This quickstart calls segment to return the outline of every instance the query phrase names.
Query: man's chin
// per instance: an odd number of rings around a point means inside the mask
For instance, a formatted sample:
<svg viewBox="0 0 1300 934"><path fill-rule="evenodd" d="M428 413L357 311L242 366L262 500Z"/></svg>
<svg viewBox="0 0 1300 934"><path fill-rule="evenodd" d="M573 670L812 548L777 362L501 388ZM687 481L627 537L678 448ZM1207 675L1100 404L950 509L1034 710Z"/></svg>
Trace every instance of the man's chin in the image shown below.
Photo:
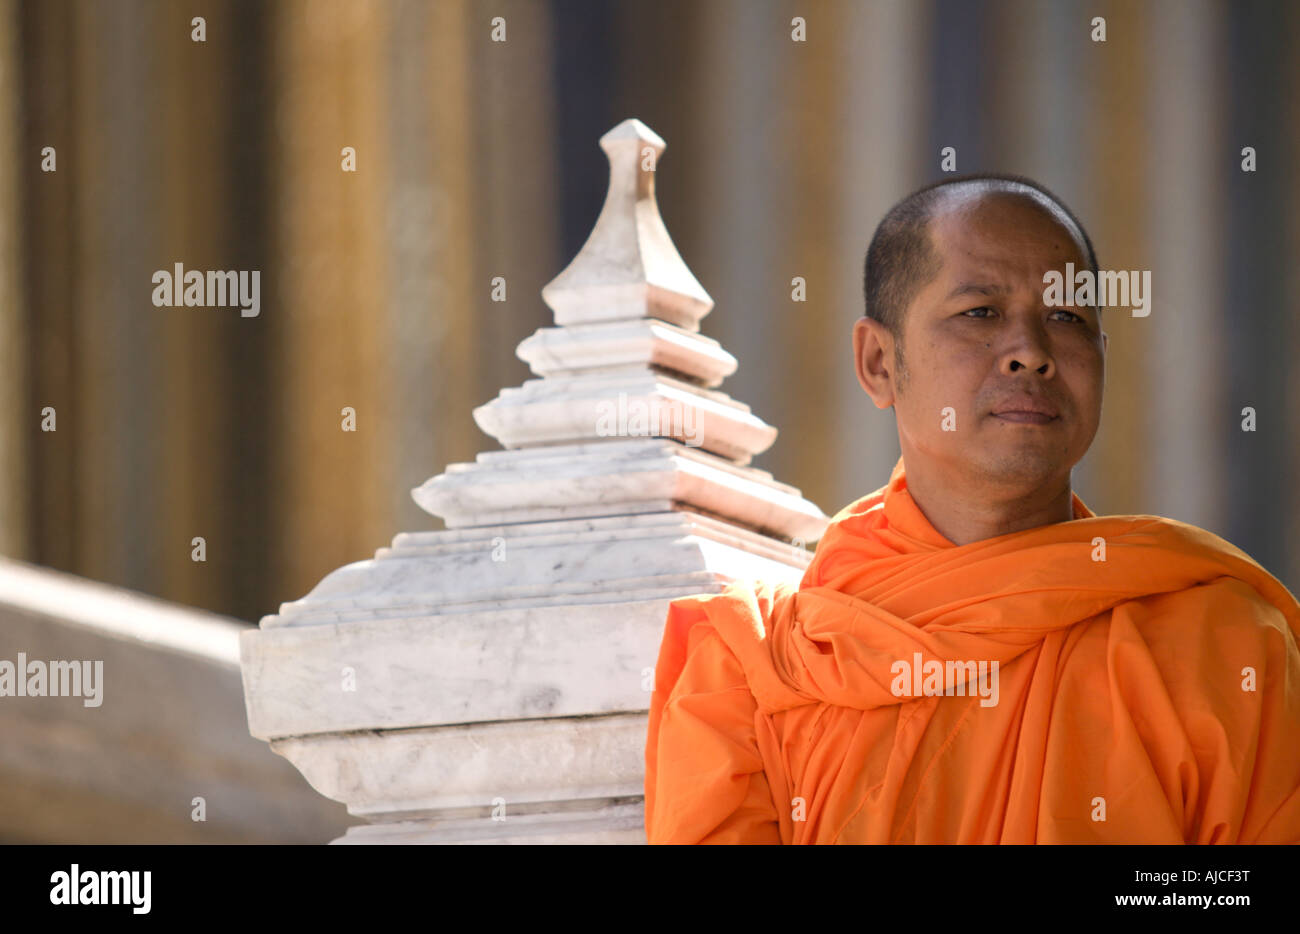
<svg viewBox="0 0 1300 934"><path fill-rule="evenodd" d="M989 487L997 489L1005 494L1027 496L1050 486L1058 485L1062 477L1069 478L1071 465L1065 463L1058 457L1031 450L1021 450L1003 454L981 458L975 471Z"/></svg>

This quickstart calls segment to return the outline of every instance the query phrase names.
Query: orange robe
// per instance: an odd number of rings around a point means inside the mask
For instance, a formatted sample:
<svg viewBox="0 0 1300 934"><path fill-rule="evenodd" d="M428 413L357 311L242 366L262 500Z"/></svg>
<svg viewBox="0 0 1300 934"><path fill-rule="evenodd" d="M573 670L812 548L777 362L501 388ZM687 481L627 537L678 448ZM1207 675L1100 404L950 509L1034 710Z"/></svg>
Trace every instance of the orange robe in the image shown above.
<svg viewBox="0 0 1300 934"><path fill-rule="evenodd" d="M798 589L732 585L724 593L676 600L670 609L655 674L646 748L646 837L653 843L1300 843L1300 606L1286 588L1238 548L1195 526L1153 516L1095 516L1075 495L1074 520L958 546L939 535L913 502L900 459L887 486L844 509L831 523ZM927 683L906 674L903 664L938 675Z"/></svg>

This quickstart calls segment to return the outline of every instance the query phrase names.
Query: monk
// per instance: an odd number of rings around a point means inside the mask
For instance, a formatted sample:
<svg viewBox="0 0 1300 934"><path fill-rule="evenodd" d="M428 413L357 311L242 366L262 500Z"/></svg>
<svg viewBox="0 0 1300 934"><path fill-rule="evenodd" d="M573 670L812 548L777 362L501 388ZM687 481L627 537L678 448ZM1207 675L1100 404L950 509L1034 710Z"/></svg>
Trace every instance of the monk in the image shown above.
<svg viewBox="0 0 1300 934"><path fill-rule="evenodd" d="M866 314L852 330L858 381L877 407L894 409L902 455L886 485L835 515L798 588L733 584L720 594L680 599L671 604L655 674L646 749L645 822L650 843L1059 843L1170 844L1300 843L1300 609L1294 596L1241 549L1198 527L1151 515L1096 516L1071 489L1071 471L1093 441L1101 414L1106 344L1099 307L1048 303L1044 284L1049 271L1098 269L1090 238L1061 201L1026 178L973 175L921 189L894 207L876 229L865 263Z"/></svg>

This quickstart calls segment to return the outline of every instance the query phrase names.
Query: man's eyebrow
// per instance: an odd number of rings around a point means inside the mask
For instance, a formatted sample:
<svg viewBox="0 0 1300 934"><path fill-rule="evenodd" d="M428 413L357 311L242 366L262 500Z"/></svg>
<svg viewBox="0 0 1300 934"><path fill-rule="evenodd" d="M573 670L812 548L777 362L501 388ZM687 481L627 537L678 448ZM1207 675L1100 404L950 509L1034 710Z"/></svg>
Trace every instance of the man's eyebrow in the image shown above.
<svg viewBox="0 0 1300 934"><path fill-rule="evenodd" d="M1010 293L1011 289L1005 285L977 283L961 283L947 296L947 300L966 294L997 295Z"/></svg>

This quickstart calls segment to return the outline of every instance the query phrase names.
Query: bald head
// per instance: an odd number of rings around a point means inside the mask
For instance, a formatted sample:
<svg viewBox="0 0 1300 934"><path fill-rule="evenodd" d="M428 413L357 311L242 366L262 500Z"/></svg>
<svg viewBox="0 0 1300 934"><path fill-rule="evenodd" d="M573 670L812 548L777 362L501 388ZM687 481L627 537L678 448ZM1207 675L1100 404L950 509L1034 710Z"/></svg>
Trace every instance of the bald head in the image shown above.
<svg viewBox="0 0 1300 934"><path fill-rule="evenodd" d="M901 348L903 314L920 289L933 280L943 264L933 242L933 221L950 213L966 211L991 198L1012 198L1028 202L1068 233L1095 275L1098 268L1092 242L1073 213L1052 192L1022 176L981 174L948 179L917 190L895 205L880 222L869 245L864 266L865 315L883 324L896 339L896 350Z"/></svg>

